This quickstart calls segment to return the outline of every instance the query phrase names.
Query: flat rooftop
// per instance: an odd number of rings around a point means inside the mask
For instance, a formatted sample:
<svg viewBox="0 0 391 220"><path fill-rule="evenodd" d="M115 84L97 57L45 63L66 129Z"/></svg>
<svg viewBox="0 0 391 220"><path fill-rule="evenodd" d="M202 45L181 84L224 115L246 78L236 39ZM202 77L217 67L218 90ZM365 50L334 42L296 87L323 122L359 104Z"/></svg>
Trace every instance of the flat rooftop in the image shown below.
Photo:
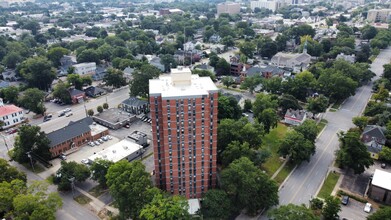
<svg viewBox="0 0 391 220"><path fill-rule="evenodd" d="M123 111L117 108L112 108L105 110L101 113L94 115L94 117L108 122L112 124L115 124L129 119L130 118L135 117L133 114Z"/></svg>
<svg viewBox="0 0 391 220"><path fill-rule="evenodd" d="M211 92L218 92L218 88L216 86L210 78L211 77L201 77L196 74L191 74L191 70L186 67L179 67L176 69L172 69L170 74L166 75L162 75L157 79L151 79L149 82L149 95L158 95L165 99L174 99L182 97L202 97L203 95L207 95Z"/></svg>
<svg viewBox="0 0 391 220"><path fill-rule="evenodd" d="M134 140L138 140L142 137L147 137L147 134L144 133L139 131L135 131L128 136L128 137Z"/></svg>
<svg viewBox="0 0 391 220"><path fill-rule="evenodd" d="M105 127L95 123L94 123L90 125L89 126L91 130L91 135L94 136L103 132L109 129Z"/></svg>
<svg viewBox="0 0 391 220"><path fill-rule="evenodd" d="M125 139L121 141L113 145L112 145L106 149L96 153L88 158L91 162L99 158L102 159L111 161L115 163L138 151L144 148L140 145L135 143Z"/></svg>
<svg viewBox="0 0 391 220"><path fill-rule="evenodd" d="M382 170L376 169L374 173L372 181L372 185L374 185L378 187L385 188L383 189L391 190L391 173L387 172Z"/></svg>

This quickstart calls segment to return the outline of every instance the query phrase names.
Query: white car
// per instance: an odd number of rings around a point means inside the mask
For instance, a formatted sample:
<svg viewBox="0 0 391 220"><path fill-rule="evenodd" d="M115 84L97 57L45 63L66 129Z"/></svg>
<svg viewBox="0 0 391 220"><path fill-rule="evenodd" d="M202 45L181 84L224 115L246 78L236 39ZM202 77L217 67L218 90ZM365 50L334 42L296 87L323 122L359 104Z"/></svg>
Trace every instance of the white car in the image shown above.
<svg viewBox="0 0 391 220"><path fill-rule="evenodd" d="M67 108L63 111L66 112L70 112L73 111L69 108Z"/></svg>
<svg viewBox="0 0 391 220"><path fill-rule="evenodd" d="M107 135L107 138L110 140L112 140L112 137L109 135Z"/></svg>
<svg viewBox="0 0 391 220"><path fill-rule="evenodd" d="M364 211L368 213L371 212L372 207L371 203L366 203L365 208L364 206Z"/></svg>
<svg viewBox="0 0 391 220"><path fill-rule="evenodd" d="M86 164L90 163L89 162L89 160L87 159L83 159L82 158L81 163Z"/></svg>
<svg viewBox="0 0 391 220"><path fill-rule="evenodd" d="M89 146L94 147L95 145L95 143L93 142L89 142L88 144Z"/></svg>
<svg viewBox="0 0 391 220"><path fill-rule="evenodd" d="M67 112L65 116L68 117L72 116L74 114L71 112Z"/></svg>

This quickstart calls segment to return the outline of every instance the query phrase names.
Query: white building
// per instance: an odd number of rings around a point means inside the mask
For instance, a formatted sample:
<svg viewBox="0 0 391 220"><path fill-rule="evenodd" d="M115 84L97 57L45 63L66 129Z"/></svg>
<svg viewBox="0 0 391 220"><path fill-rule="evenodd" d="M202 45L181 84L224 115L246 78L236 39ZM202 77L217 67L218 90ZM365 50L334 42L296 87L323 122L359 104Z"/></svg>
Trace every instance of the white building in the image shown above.
<svg viewBox="0 0 391 220"><path fill-rule="evenodd" d="M1 127L4 129L5 129L21 123L23 122L25 118L24 117L23 109L20 108L14 105L4 105L3 101L0 97L0 120L4 122L4 126Z"/></svg>
<svg viewBox="0 0 391 220"><path fill-rule="evenodd" d="M390 20L391 10L391 9L371 9L370 11L369 9L367 16L367 20L370 22L388 22Z"/></svg>
<svg viewBox="0 0 391 220"><path fill-rule="evenodd" d="M217 6L217 15L219 15L223 13L226 13L232 15L232 14L236 14L240 13L240 5L239 3L229 2L222 2L224 3L219 3Z"/></svg>
<svg viewBox="0 0 391 220"><path fill-rule="evenodd" d="M126 160L131 161L140 156L144 151L142 146L138 144L128 140L125 139L111 146L106 149L96 153L88 158L89 162L92 162L99 158L100 159L108 160L113 162L115 163L121 160Z"/></svg>
<svg viewBox="0 0 391 220"><path fill-rule="evenodd" d="M94 62L90 62L88 63L82 63L73 65L74 69L75 68L74 72L79 75L92 75L96 73L96 63Z"/></svg>
<svg viewBox="0 0 391 220"><path fill-rule="evenodd" d="M252 11L254 11L256 7L257 8L265 8L273 11L274 12L279 8L281 7L283 3L282 4L281 0L259 0L257 1L251 1L250 6Z"/></svg>
<svg viewBox="0 0 391 220"><path fill-rule="evenodd" d="M271 64L275 66L292 68L294 72L300 72L307 69L311 61L311 56L305 52L303 53L286 53L280 52L273 56L271 60Z"/></svg>

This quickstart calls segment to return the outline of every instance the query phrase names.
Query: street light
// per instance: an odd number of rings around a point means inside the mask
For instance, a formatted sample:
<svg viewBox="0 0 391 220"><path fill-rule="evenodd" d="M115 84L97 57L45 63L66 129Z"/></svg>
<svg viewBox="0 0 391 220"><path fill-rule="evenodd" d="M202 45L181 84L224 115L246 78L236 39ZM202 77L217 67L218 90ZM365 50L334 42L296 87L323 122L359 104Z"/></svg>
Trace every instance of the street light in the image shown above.
<svg viewBox="0 0 391 220"><path fill-rule="evenodd" d="M74 185L75 177L70 177L72 178L69 178L70 183L71 182L72 193L73 199L75 197L74 194Z"/></svg>
<svg viewBox="0 0 391 220"><path fill-rule="evenodd" d="M32 159L31 152L30 150L28 153L27 151L27 155L30 160L31 165L34 173L35 171L35 170Z"/></svg>

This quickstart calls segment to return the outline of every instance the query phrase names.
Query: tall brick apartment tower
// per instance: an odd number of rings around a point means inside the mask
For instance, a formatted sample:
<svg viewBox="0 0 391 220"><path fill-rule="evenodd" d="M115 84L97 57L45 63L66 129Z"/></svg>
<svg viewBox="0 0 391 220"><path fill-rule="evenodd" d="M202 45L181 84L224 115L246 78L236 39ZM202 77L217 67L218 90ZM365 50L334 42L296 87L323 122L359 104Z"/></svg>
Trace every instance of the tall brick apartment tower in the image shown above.
<svg viewBox="0 0 391 220"><path fill-rule="evenodd" d="M149 80L149 89L154 151L154 156L156 184L162 189L173 194L179 194L191 198L200 198L203 193L216 185L217 135L218 91L215 85L209 77L201 77L191 74L190 68L179 67L176 69L172 69L170 75L163 75L156 79Z"/></svg>

